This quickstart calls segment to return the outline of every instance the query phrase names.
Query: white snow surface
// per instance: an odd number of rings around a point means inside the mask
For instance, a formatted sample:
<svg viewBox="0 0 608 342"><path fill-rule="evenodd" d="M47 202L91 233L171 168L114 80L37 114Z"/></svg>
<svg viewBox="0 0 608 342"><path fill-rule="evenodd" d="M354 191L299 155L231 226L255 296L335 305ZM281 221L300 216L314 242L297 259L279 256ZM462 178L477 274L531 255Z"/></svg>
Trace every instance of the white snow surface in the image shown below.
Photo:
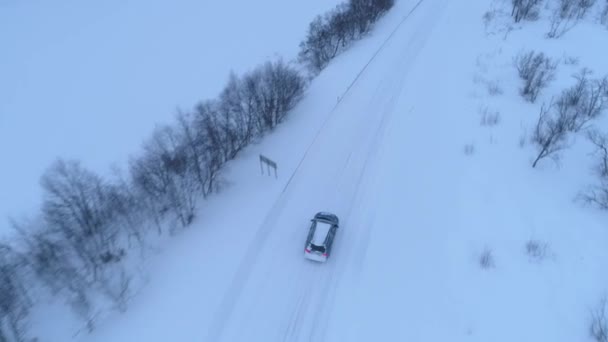
<svg viewBox="0 0 608 342"><path fill-rule="evenodd" d="M334 60L312 83L305 97L286 122L259 144L251 147L228 165L224 190L204 203L193 227L172 239L160 255L150 260L150 283L130 304L128 312L105 318L91 335L79 334L77 340L87 341L587 341L590 312L606 290L608 260L606 215L572 200L584 185L591 183L589 147L581 140L563 154L559 169L549 160L532 170L533 146L518 146L522 131L535 122L540 104L570 84L575 67L560 65L559 77L534 105L523 102L517 91L519 84L511 59L523 47L535 47L555 56L572 55L601 75L608 71L600 56L608 44L608 35L595 36L594 44L584 43L589 32L598 32L592 25L579 25L560 41L545 40L541 20L508 33L486 34L481 16L494 4L489 1L401 0L365 39ZM336 213L341 223L331 256L324 265L308 261L301 255L311 216L320 210ZM278 162L279 179L259 174L259 152ZM479 109L488 107L501 113L501 121L493 127L480 126ZM532 239L546 244L544 259L531 261L524 247ZM479 257L485 250L491 251L493 268L480 268ZM503 93L491 97L485 85L495 80Z"/></svg>

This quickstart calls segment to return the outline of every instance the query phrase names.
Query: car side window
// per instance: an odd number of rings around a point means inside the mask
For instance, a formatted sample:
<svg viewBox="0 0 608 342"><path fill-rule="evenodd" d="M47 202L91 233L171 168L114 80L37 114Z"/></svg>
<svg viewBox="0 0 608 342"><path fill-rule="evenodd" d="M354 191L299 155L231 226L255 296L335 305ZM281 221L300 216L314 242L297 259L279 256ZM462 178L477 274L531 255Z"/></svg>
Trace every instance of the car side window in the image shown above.
<svg viewBox="0 0 608 342"><path fill-rule="evenodd" d="M308 240L312 240L311 239L314 233L315 223L313 220L309 228Z"/></svg>

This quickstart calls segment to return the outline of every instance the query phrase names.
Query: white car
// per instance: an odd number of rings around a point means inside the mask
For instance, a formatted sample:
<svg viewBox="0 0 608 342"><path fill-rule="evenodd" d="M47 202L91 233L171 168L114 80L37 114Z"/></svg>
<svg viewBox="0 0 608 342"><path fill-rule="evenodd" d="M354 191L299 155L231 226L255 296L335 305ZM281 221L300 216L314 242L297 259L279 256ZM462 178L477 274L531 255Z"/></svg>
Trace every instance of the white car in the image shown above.
<svg viewBox="0 0 608 342"><path fill-rule="evenodd" d="M321 262L326 261L330 254L337 229L339 226L339 221L337 216L333 214L325 212L318 212L311 221L311 224L306 242L304 256L308 259Z"/></svg>

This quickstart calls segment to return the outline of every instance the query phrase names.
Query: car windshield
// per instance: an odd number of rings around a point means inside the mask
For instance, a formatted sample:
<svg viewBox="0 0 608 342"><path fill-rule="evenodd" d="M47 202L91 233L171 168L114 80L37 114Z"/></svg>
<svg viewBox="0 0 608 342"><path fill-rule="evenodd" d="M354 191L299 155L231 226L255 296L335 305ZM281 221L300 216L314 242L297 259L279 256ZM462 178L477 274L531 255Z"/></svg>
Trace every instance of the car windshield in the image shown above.
<svg viewBox="0 0 608 342"><path fill-rule="evenodd" d="M318 246L314 244L311 244L311 250L313 251L322 252L320 253L325 253L325 247L323 246Z"/></svg>

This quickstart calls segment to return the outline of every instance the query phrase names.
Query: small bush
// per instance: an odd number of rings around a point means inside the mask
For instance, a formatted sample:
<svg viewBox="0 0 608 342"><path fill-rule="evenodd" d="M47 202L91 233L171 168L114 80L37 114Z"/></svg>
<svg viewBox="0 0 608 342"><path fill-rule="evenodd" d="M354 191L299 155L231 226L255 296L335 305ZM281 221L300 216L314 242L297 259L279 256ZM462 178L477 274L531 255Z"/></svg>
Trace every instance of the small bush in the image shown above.
<svg viewBox="0 0 608 342"><path fill-rule="evenodd" d="M501 119L500 114L498 111L491 111L488 107L484 107L479 110L481 115L480 124L482 126L488 126L490 127L495 126L499 124Z"/></svg>
<svg viewBox="0 0 608 342"><path fill-rule="evenodd" d="M535 102L541 90L547 87L550 81L554 79L557 63L545 56L542 52L537 54L533 50L526 53L520 53L515 59L515 65L518 71L519 76L523 81L523 85L519 93L529 102Z"/></svg>
<svg viewBox="0 0 608 342"><path fill-rule="evenodd" d="M481 253L479 259L480 268L485 269L495 268L495 263L493 254L491 249L487 248Z"/></svg>
<svg viewBox="0 0 608 342"><path fill-rule="evenodd" d="M551 24L549 32L547 33L547 37L552 38L559 38L577 25L579 21L585 17L589 10L594 5L596 0L559 0L559 4L554 11L551 18Z"/></svg>
<svg viewBox="0 0 608 342"><path fill-rule="evenodd" d="M578 74L574 76L577 82L574 86L562 92L556 104L556 111L569 118L569 125L568 129L573 132L578 132L586 128L591 121L599 117L608 107L608 78L598 79L589 79L590 71L584 69Z"/></svg>
<svg viewBox="0 0 608 342"><path fill-rule="evenodd" d="M608 210L608 135L607 135L596 130L591 130L587 132L587 137L595 147L595 150L593 154L597 159L593 170L599 180L598 184L591 187L586 191L581 194L582 201L595 206L602 210Z"/></svg>
<svg viewBox="0 0 608 342"><path fill-rule="evenodd" d="M520 148L524 148L528 139L528 134L526 129L522 124L522 131L519 137L518 145Z"/></svg>
<svg viewBox="0 0 608 342"><path fill-rule="evenodd" d="M539 8L543 0L512 0L512 11L511 15L516 23L522 20L536 20L539 15Z"/></svg>
<svg viewBox="0 0 608 342"><path fill-rule="evenodd" d="M496 10L492 10L494 11L486 11L482 17L483 23L484 21L484 26L487 32L491 22L495 19L497 12L496 14Z"/></svg>
<svg viewBox="0 0 608 342"><path fill-rule="evenodd" d="M578 57L568 56L564 56L563 61L564 64L567 65L575 66L579 65L580 61L580 58Z"/></svg>
<svg viewBox="0 0 608 342"><path fill-rule="evenodd" d="M475 150L475 146L472 144L466 144L464 147L464 151L465 155L469 156L474 154Z"/></svg>
<svg viewBox="0 0 608 342"><path fill-rule="evenodd" d="M503 90L500 85L497 81L487 81L486 84L486 88L488 92L488 94L492 96L501 95L503 94Z"/></svg>
<svg viewBox="0 0 608 342"><path fill-rule="evenodd" d="M608 76L601 79L592 80L588 79L589 72L584 69L581 73L576 76L577 81L576 85L562 92L557 102L542 106L537 124L531 141L538 146L539 153L533 164L534 168L540 159L550 156L557 157L557 153L566 147L568 132L576 133L588 128L590 122L602 115L608 106Z"/></svg>
<svg viewBox="0 0 608 342"><path fill-rule="evenodd" d="M526 243L525 247L526 253L531 260L535 261L539 261L543 260L546 256L547 250L547 244L538 240L530 240Z"/></svg>

